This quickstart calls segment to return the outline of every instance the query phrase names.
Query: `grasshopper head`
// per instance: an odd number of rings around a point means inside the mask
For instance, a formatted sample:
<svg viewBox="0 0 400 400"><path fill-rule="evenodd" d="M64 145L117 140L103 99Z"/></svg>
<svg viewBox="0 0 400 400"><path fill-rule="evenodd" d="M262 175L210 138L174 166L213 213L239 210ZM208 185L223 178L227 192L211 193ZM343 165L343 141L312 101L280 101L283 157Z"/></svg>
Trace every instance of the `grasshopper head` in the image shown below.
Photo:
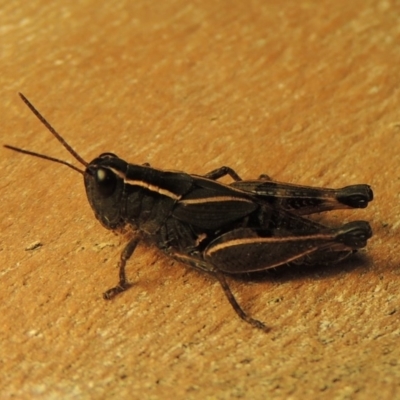
<svg viewBox="0 0 400 400"><path fill-rule="evenodd" d="M88 200L94 212L97 219L108 229L116 229L125 224L121 216L121 202L123 198L124 188L123 172L127 169L127 163L111 153L104 153L89 163L84 173L84 181Z"/></svg>

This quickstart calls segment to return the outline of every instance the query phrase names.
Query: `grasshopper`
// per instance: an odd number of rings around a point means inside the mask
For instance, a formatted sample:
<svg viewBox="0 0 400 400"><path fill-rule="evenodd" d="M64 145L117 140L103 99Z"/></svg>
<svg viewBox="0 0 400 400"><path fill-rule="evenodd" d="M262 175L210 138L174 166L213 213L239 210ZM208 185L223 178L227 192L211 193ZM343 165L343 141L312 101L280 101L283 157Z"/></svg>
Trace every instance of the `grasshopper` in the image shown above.
<svg viewBox="0 0 400 400"><path fill-rule="evenodd" d="M249 273L292 263L313 264L339 261L366 245L372 233L369 223L364 221L354 221L337 228L328 227L303 216L330 210L350 208L365 208L374 197L370 186L364 184L347 186L340 189L317 188L277 182L264 175L255 180L242 180L234 170L225 166L212 171L204 176L154 168L147 164L140 165L128 163L112 153L103 153L88 163L61 137L24 95L20 94L22 100L55 137L84 168L79 168L68 162L45 155L7 145L8 149L63 164L82 174L89 203L97 219L106 229L129 234L129 239L120 256L118 284L105 292L103 296L107 301L130 287L125 271L126 264L140 241L156 246L172 258L212 275L218 280L228 300L240 318L257 328L268 331L268 327L262 322L249 316L241 307L235 298L226 280L226 275ZM229 185L218 180L227 175L233 179Z"/></svg>

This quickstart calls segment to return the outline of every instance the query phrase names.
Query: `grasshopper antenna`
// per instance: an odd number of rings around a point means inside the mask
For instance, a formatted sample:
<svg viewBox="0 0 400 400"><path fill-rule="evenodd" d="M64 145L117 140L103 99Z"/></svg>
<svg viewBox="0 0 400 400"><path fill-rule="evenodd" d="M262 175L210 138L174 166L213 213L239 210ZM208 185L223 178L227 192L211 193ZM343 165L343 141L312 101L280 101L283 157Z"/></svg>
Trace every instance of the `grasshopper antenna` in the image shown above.
<svg viewBox="0 0 400 400"><path fill-rule="evenodd" d="M19 92L19 95L23 101L29 108L34 114L62 145L76 160L86 167L89 165L61 136L50 124L39 112L23 94ZM3 146L14 151L44 159L65 165L84 175L84 171L65 161L45 155L38 153L22 149L13 146L7 145Z"/></svg>

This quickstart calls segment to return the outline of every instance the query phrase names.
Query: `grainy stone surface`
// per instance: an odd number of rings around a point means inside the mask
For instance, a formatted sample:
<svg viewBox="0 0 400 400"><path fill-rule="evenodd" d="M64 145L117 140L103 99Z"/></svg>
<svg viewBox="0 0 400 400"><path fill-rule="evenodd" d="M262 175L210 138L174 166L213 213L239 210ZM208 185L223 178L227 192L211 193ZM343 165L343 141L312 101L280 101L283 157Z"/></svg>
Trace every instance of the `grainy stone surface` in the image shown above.
<svg viewBox="0 0 400 400"><path fill-rule="evenodd" d="M323 218L334 226L357 218L369 220L375 233L365 252L339 265L306 270L282 268L259 282L232 281L232 287L244 308L273 328L269 334L257 331L236 318L218 285L211 279L170 260L150 249L140 247L128 267L128 276L134 287L110 303L102 300L101 293L117 282L116 262L123 242L98 224L87 203L81 176L62 166L0 149L2 182L0 262L1 279L0 346L0 398L37 399L215 398L284 399L392 399L400 396L399 337L399 288L400 46L399 3L395 1L250 1L244 2L167 0L156 4L141 0L100 6L96 1L15 1L2 4L0 97L2 142L70 160L71 156L57 143L17 97L18 90L24 93L83 157L89 161L103 151L112 151L128 161L202 174L221 165L230 165L247 179L265 173L279 180L311 185L338 187L356 183L369 183L375 190L375 199L366 210L333 213Z"/></svg>

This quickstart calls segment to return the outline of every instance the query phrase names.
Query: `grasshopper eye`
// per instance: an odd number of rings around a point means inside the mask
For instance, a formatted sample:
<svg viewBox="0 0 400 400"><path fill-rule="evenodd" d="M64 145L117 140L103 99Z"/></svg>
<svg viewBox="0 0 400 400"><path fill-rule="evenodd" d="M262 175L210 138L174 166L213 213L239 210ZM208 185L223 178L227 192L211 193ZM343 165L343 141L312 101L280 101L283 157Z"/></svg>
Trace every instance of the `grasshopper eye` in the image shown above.
<svg viewBox="0 0 400 400"><path fill-rule="evenodd" d="M117 179L114 173L108 169L104 168L100 168L95 171L95 178L97 186L99 191L103 196L108 197L114 193L116 187L117 181Z"/></svg>

